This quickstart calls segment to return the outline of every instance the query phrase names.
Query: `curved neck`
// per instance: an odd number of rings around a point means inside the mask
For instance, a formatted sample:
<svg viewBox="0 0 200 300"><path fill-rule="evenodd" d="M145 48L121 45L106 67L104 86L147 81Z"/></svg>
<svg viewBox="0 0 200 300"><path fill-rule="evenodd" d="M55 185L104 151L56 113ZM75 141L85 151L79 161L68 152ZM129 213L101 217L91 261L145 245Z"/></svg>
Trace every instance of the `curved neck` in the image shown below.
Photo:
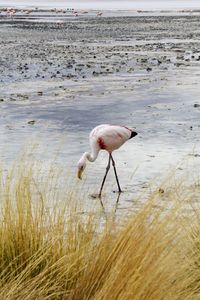
<svg viewBox="0 0 200 300"><path fill-rule="evenodd" d="M88 161L93 162L97 159L99 151L100 150L94 149L93 149L91 153L87 152L84 153L84 155L85 161L87 158Z"/></svg>
<svg viewBox="0 0 200 300"><path fill-rule="evenodd" d="M85 152L84 154L85 158L91 162L95 161L97 158L99 151L94 151L96 152L88 153L90 152Z"/></svg>

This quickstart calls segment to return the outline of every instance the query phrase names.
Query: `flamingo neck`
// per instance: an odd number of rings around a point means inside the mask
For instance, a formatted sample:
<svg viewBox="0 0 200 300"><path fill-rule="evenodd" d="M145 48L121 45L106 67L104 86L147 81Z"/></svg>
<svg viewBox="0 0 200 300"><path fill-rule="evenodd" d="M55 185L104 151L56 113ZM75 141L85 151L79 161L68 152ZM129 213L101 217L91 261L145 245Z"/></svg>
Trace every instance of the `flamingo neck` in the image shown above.
<svg viewBox="0 0 200 300"><path fill-rule="evenodd" d="M91 153L87 152L86 151L83 155L86 162L86 159L91 162L93 162L97 159L99 151L100 150L93 150Z"/></svg>

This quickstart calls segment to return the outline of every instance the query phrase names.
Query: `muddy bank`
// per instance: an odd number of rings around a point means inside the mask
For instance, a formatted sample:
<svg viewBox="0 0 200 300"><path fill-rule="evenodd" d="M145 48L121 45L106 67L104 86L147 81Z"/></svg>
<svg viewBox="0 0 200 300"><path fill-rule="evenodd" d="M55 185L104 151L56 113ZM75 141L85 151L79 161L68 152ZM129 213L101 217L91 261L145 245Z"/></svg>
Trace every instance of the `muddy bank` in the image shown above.
<svg viewBox="0 0 200 300"><path fill-rule="evenodd" d="M13 82L27 80L38 79L42 80L49 79L82 79L100 76L106 76L110 74L123 73L132 75L141 70L145 72L158 71L166 71L169 69L184 68L195 65L200 65L200 58L199 43L200 33L198 29L199 23L199 16L185 16L183 17L148 17L84 18L73 20L64 19L64 21L50 23L46 23L17 20L1 20L1 46L0 50L1 60L0 68L1 74L0 82Z"/></svg>

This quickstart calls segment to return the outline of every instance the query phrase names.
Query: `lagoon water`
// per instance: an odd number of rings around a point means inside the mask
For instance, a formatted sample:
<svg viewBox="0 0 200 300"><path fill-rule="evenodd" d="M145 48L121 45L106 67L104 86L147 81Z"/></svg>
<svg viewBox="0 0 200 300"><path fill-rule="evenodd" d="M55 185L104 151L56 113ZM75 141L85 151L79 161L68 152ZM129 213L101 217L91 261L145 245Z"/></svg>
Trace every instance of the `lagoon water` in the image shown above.
<svg viewBox="0 0 200 300"><path fill-rule="evenodd" d="M178 175L187 174L187 164L193 165L199 170L200 144L200 102L199 98L200 92L199 76L200 72L200 51L199 16L194 13L162 16L145 16L141 14L127 18L123 15L113 16L111 12L101 18L96 17L96 13L90 14L83 14L78 17L48 12L42 13L47 21L38 21L37 11L27 15L18 14L13 19L1 14L0 43L1 70L0 81L0 152L2 161L11 162L25 149L33 152L33 159L43 166L50 164L55 161L58 166L68 170L76 186L81 188L88 197L92 193L97 192L107 164L107 155L102 150L96 162L87 166L83 183L76 179L76 165L82 153L89 150L88 136L91 129L98 124L105 123L122 124L136 128L139 136L129 141L114 154L123 191L119 205L121 209L127 209L138 192L144 191L154 182L159 187L168 170L175 168ZM112 172L110 172L104 195L104 201L110 197L114 203L116 184ZM50 8L55 6L54 1L31 1L30 5ZM25 6L26 1L1 1L1 5L12 5ZM57 0L56 5L62 7L66 2ZM103 7L120 2L103 2ZM73 2L80 6L87 3L81 1ZM180 1L167 1L173 6ZM66 176L62 182L65 186L68 182ZM200 1L190 1L189 5L196 4ZM94 3L86 1L95 9ZM130 3L141 5L142 1ZM162 4L158 0L151 3Z"/></svg>

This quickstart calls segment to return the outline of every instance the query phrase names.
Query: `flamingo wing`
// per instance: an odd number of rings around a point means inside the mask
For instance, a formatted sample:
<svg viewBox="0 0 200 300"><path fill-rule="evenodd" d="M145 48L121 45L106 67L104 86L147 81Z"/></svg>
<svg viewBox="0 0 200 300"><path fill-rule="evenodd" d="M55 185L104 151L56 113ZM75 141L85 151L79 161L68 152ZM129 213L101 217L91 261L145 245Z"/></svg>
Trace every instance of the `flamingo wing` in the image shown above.
<svg viewBox="0 0 200 300"><path fill-rule="evenodd" d="M115 125L103 124L98 126L93 129L90 135L90 144L95 142L100 149L106 150L109 152L111 152L117 149L125 143L131 136L133 131L130 129L126 127Z"/></svg>

